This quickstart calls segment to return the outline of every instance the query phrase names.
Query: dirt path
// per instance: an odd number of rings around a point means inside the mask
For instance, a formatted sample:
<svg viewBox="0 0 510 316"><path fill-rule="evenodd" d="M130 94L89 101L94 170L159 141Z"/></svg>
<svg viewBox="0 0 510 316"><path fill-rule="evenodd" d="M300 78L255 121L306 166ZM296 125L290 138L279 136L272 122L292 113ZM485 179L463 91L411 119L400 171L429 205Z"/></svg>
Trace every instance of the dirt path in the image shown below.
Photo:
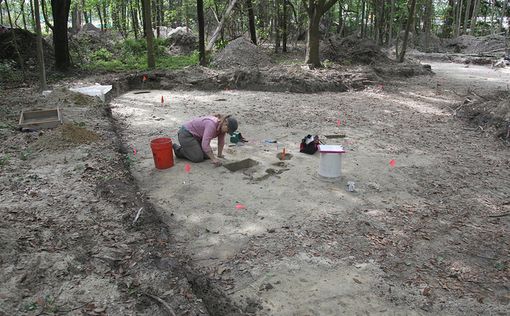
<svg viewBox="0 0 510 316"><path fill-rule="evenodd" d="M136 149L130 157L132 171L140 186L172 228L178 246L193 258L193 263L219 284L231 298L260 315L290 315L294 314L327 315L364 313L393 314L450 314L505 313L508 302L509 254L508 217L492 217L509 212L510 186L510 161L506 147L452 116L450 111L463 100L459 96L471 86L486 92L505 87L508 82L499 72L483 81L478 67L432 63L436 76L414 78L398 85L390 84L359 92L308 94L273 93L229 90L216 92L182 91L152 91L147 94L128 93L112 101L113 116L123 124L123 142ZM234 172L221 168L215 169L209 163L191 164L190 174L185 173L185 162L177 159L174 168L162 171L154 169L149 144L151 139L161 136L174 137L180 123L192 117L220 112L236 114L240 121L240 131L251 141L245 145L229 147L226 153L228 162L250 158L260 163L249 170ZM316 175L320 157L300 154L297 149L301 138L308 133L323 135L346 134L346 139L325 139L329 144L342 143L348 150L343 159L342 178L336 182L325 182ZM281 163L275 156L284 146L294 157ZM355 181L356 193L346 192L346 181ZM276 139L279 145L263 143L266 139ZM236 208L237 203L245 205L245 209Z"/></svg>

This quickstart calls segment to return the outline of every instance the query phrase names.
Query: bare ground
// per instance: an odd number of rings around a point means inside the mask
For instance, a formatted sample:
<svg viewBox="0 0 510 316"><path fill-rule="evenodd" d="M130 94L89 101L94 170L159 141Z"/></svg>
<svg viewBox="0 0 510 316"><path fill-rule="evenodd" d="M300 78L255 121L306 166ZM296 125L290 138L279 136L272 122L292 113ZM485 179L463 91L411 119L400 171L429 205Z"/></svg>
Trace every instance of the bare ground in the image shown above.
<svg viewBox="0 0 510 316"><path fill-rule="evenodd" d="M126 93L112 101L112 119L109 106L63 91L48 99L36 95L31 89L2 91L0 202L1 209L0 232L1 246L0 313L36 315L46 313L103 315L154 314L236 314L245 313L290 315L383 314L505 314L508 310L510 178L507 140L491 128L459 119L467 104L479 110L504 78L483 80L482 91L469 89L481 80L464 81L447 71L400 81L357 72L355 84L377 83L362 91L353 91L352 77L333 71L295 71L299 78L282 76L283 88L278 89L276 80L269 86L248 71L227 74L199 71L186 78L178 75L153 74L147 88L167 87L175 90L140 94ZM253 141L244 146L228 148L227 160L251 157L261 164L243 173L214 168L207 163L195 164L187 175L182 160L166 171L154 170L148 142L159 135L173 136L181 121L195 115L229 111L240 118L242 135ZM349 149L343 160L343 176L340 182L324 182L316 176L319 156L303 156L295 150L301 138L308 133L345 134L347 138L327 141L342 143ZM20 133L14 129L21 108L56 106L63 106L66 120L75 127L37 133ZM277 147L263 144L265 138L277 139L294 157L283 163L276 158ZM120 79L116 94L141 87L136 75ZM268 92L240 91L249 88L250 79ZM357 193L346 192L345 182L356 181ZM312 86L325 93L297 94L280 91L313 92ZM448 65L437 64L433 69L447 69ZM391 159L396 161L395 167L388 166ZM237 202L247 209L235 209ZM141 208L139 220L132 223ZM208 88L202 92L189 89Z"/></svg>

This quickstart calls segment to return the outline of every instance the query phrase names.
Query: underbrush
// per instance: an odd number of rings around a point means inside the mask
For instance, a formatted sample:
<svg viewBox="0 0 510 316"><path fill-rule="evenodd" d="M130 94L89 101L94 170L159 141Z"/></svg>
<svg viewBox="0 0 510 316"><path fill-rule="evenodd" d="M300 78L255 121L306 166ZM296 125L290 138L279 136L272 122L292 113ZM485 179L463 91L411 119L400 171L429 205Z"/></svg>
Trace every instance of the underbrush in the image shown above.
<svg viewBox="0 0 510 316"><path fill-rule="evenodd" d="M108 71L119 71L144 70L148 68L147 63L147 46L145 40L129 39L115 43L113 46L103 46L102 48L82 54L80 58L82 62L80 67L85 70ZM166 52L168 45L166 40L155 38L154 44L156 59L156 69L180 69L190 65L194 65L198 63L198 51L186 56L180 55L170 55Z"/></svg>

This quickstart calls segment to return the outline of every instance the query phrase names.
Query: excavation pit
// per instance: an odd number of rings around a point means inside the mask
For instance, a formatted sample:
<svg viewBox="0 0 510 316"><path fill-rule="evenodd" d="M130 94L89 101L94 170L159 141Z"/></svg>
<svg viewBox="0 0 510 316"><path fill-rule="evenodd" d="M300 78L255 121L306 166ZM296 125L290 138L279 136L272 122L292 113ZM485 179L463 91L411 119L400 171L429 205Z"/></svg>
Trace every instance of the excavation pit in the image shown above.
<svg viewBox="0 0 510 316"><path fill-rule="evenodd" d="M240 170L244 170L252 167L258 165L258 162L252 159L248 158L243 160L226 164L223 165L225 168L233 172L235 172Z"/></svg>

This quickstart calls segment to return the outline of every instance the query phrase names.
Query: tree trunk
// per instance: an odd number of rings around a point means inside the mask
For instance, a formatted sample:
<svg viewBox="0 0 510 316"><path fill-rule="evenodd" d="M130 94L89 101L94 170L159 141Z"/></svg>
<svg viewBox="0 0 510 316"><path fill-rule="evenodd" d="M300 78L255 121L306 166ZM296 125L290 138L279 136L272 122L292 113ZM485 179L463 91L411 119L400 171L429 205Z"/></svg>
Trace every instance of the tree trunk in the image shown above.
<svg viewBox="0 0 510 316"><path fill-rule="evenodd" d="M71 0L51 0L52 12L54 24L53 33L53 41L55 53L55 68L59 71L67 71L71 65L69 52L68 41L68 29L67 29Z"/></svg>
<svg viewBox="0 0 510 316"><path fill-rule="evenodd" d="M282 25L282 52L286 53L287 51L287 36L288 38L287 29L288 15L287 11L288 12L287 8L288 8L287 0L283 0L283 6Z"/></svg>
<svg viewBox="0 0 510 316"><path fill-rule="evenodd" d="M279 5L280 0L274 0L274 6L275 8L273 18L273 26L275 37L274 35L275 44L274 49L275 47L275 53L278 53L280 46L280 3Z"/></svg>
<svg viewBox="0 0 510 316"><path fill-rule="evenodd" d="M160 34L161 18L161 2L160 0L156 0L155 2L156 6L156 30L157 38L160 38ZM198 6L198 1L200 0L197 0L197 4ZM202 8L203 6L203 0L202 2ZM202 15L203 13L203 7L202 9ZM197 9L198 11L198 8Z"/></svg>
<svg viewBox="0 0 510 316"><path fill-rule="evenodd" d="M53 32L53 25L51 24L49 19L47 13L45 2L45 0L42 0L41 2L41 6L44 19L46 27L49 29L51 29Z"/></svg>
<svg viewBox="0 0 510 316"><path fill-rule="evenodd" d="M322 66L320 62L320 48L319 50L320 36L319 27L321 18L338 0L308 0L308 4L303 0L303 4L305 8L308 15L309 21L308 29L307 34L307 42L305 62L311 68L317 68Z"/></svg>
<svg viewBox="0 0 510 316"><path fill-rule="evenodd" d="M471 15L471 25L469 28L469 34L472 35L475 33L476 21L478 18L478 8L480 4L480 0L473 0L473 12Z"/></svg>
<svg viewBox="0 0 510 316"><path fill-rule="evenodd" d="M365 0L362 0L361 5L361 11L362 9L361 16L361 37L364 38L365 36L365 4Z"/></svg>
<svg viewBox="0 0 510 316"><path fill-rule="evenodd" d="M443 25L442 33L443 37L450 37L452 33L452 28L454 20L454 0L448 0L448 6L446 10L445 19Z"/></svg>
<svg viewBox="0 0 510 316"><path fill-rule="evenodd" d="M103 16L102 18L101 8L99 4L97 4L96 7L98 15L100 21L100 25L101 31L104 31L105 28L104 27Z"/></svg>
<svg viewBox="0 0 510 316"><path fill-rule="evenodd" d="M198 19L199 37L199 59L200 65L205 66L206 66L206 62L205 41L205 30L204 13L203 9L204 5L203 0L197 0L197 15Z"/></svg>
<svg viewBox="0 0 510 316"><path fill-rule="evenodd" d="M430 52L430 41L432 24L433 8L433 0L427 0L425 8L424 19L425 44L425 50L427 53Z"/></svg>
<svg viewBox="0 0 510 316"><path fill-rule="evenodd" d="M106 6L106 1L104 1L103 4L102 8L103 10L103 15L104 27L106 31L108 24L108 18Z"/></svg>
<svg viewBox="0 0 510 316"><path fill-rule="evenodd" d="M252 0L247 0L248 19L249 21L249 28L251 40L253 43L253 44L257 45L256 29L255 24L255 20L254 11L253 7Z"/></svg>
<svg viewBox="0 0 510 316"><path fill-rule="evenodd" d="M133 8L133 3L134 2L130 1L130 7L132 23L132 26L135 39L138 39L139 32L138 27L139 27L137 14L137 10L134 6Z"/></svg>
<svg viewBox="0 0 510 316"><path fill-rule="evenodd" d="M393 38L393 27L395 11L395 5L394 1L396 0L391 0L390 3L390 15L389 19L388 36L388 47L391 46Z"/></svg>
<svg viewBox="0 0 510 316"><path fill-rule="evenodd" d="M382 46L383 42L384 34L383 36L384 26L384 0L378 0L377 3L378 3L377 10L378 11L377 16L377 26L376 33L377 41L378 45Z"/></svg>
<svg viewBox="0 0 510 316"><path fill-rule="evenodd" d="M456 25L455 32L455 36L459 36L460 34L461 19L462 15L461 14L463 6L463 0L458 0L461 2L459 3L458 4L457 10Z"/></svg>
<svg viewBox="0 0 510 316"><path fill-rule="evenodd" d="M42 42L41 26L40 19L39 4L39 0L34 0L34 7L35 23L37 38L36 37L38 65L39 71L40 90L43 91L47 89L46 78L44 58Z"/></svg>
<svg viewBox="0 0 510 316"><path fill-rule="evenodd" d="M208 51L212 50L221 30L223 29L225 22L230 16L231 13L237 1L238 0L231 0L228 7L223 15L221 20L219 24L213 34L206 47L206 51Z"/></svg>
<svg viewBox="0 0 510 316"><path fill-rule="evenodd" d="M92 23L91 19L92 17L90 13L90 16L87 12L85 1L86 0L80 0L79 3L80 3L79 7L80 17L80 29L83 24L83 22L84 21L85 24L90 23ZM82 19L82 14L83 16L83 20Z"/></svg>
<svg viewBox="0 0 510 316"><path fill-rule="evenodd" d="M27 26L25 14L25 1L23 0L21 2L20 8L22 17L23 26L25 30L27 30Z"/></svg>
<svg viewBox="0 0 510 316"><path fill-rule="evenodd" d="M409 10L409 14L407 22L406 29L404 36L402 47L402 50L400 56L399 61L401 64L404 60L407 47L408 39L409 34L414 16L415 9L416 5L416 0L411 0L411 2Z"/></svg>
<svg viewBox="0 0 510 316"><path fill-rule="evenodd" d="M33 28L34 33L36 33L36 27L35 23L36 23L35 19L34 4L32 0L30 0L30 15L32 26L32 30ZM0 5L1 3L3 1L0 1Z"/></svg>
<svg viewBox="0 0 510 316"><path fill-rule="evenodd" d="M144 18L145 32L147 44L147 60L149 69L155 69L155 59L154 42L153 38L154 36L152 30L151 11L151 7L150 0L143 0L144 14Z"/></svg>
<svg viewBox="0 0 510 316"><path fill-rule="evenodd" d="M320 50L319 44L320 38L319 26L321 17L317 15L320 15L315 11L310 18L307 34L307 43L306 56L305 63L309 65L313 68L317 68L321 67L320 58L319 54Z"/></svg>
<svg viewBox="0 0 510 316"><path fill-rule="evenodd" d="M338 20L337 31L336 29L338 35L339 33L341 37L342 36L343 26L343 4L340 0L338 3L339 8L338 9Z"/></svg>
<svg viewBox="0 0 510 316"><path fill-rule="evenodd" d="M495 20L496 2L496 0L492 0L491 3L492 3L491 8L491 17L490 24L491 34L494 34L495 32L494 20Z"/></svg>
<svg viewBox="0 0 510 316"><path fill-rule="evenodd" d="M507 10L507 6L508 0L503 0L502 11L502 13L500 23L500 29L503 29L503 25L504 19L506 16ZM508 27L510 31L510 24Z"/></svg>
<svg viewBox="0 0 510 316"><path fill-rule="evenodd" d="M472 1L473 0L467 0L465 12L464 16L463 27L463 34L468 34L468 21L470 14L469 14L471 9Z"/></svg>

